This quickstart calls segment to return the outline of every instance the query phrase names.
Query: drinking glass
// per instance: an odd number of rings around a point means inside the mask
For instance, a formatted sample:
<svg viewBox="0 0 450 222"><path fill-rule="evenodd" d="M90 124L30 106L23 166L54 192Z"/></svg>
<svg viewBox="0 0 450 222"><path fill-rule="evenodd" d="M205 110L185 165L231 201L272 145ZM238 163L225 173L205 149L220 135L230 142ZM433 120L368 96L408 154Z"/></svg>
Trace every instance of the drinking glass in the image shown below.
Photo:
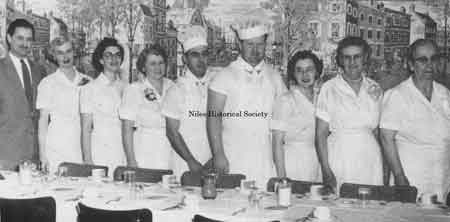
<svg viewBox="0 0 450 222"><path fill-rule="evenodd" d="M125 184L128 186L129 191L130 199L136 199L137 194L136 177L135 171L132 171L128 170L123 172L123 176Z"/></svg>
<svg viewBox="0 0 450 222"><path fill-rule="evenodd" d="M358 196L360 200L361 204L361 205L363 208L367 207L367 205L369 201L369 197L370 193L371 193L370 188L364 188L362 187L358 189Z"/></svg>

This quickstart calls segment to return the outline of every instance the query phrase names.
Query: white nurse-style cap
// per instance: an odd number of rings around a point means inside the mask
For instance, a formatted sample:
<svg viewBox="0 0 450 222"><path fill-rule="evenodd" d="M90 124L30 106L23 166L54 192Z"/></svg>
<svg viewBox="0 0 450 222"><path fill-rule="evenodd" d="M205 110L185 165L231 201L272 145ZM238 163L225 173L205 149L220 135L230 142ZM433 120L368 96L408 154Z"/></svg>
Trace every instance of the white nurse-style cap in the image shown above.
<svg viewBox="0 0 450 222"><path fill-rule="evenodd" d="M178 41L182 44L184 52L186 52L193 48L200 46L207 46L207 35L206 31L203 27L196 25L187 25L189 26L184 26L179 28L178 33Z"/></svg>
<svg viewBox="0 0 450 222"><path fill-rule="evenodd" d="M232 27L233 30L237 33L238 37L242 40L250 39L262 36L269 33L269 28L268 24L264 23L260 20L247 18L248 19L245 19L235 23Z"/></svg>

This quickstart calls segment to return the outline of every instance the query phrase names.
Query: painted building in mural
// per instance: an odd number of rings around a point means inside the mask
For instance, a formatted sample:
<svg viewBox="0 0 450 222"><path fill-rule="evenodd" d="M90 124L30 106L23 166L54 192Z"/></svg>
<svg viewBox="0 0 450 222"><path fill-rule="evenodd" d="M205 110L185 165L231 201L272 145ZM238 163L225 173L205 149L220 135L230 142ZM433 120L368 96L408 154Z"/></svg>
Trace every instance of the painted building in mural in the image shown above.
<svg viewBox="0 0 450 222"><path fill-rule="evenodd" d="M388 66L392 63L396 61L396 59L404 60L404 59L407 54L408 47L410 42L411 15L407 14L405 7L401 7L399 11L384 7L385 16L384 23L385 24L384 47L384 58ZM404 62L403 60L399 62Z"/></svg>
<svg viewBox="0 0 450 222"><path fill-rule="evenodd" d="M430 39L436 41L437 33L437 24L434 20L434 19L430 17L428 13L423 13L416 11L416 9L415 4L410 4L408 14L412 15L411 16L411 24L410 43L414 42L416 40L421 38Z"/></svg>
<svg viewBox="0 0 450 222"><path fill-rule="evenodd" d="M360 1L359 4L358 20L359 34L360 37L367 41L371 48L372 53L371 58L378 60L383 60L384 56L384 50L385 24L384 19L385 17L384 4L380 2L373 0L368 1Z"/></svg>

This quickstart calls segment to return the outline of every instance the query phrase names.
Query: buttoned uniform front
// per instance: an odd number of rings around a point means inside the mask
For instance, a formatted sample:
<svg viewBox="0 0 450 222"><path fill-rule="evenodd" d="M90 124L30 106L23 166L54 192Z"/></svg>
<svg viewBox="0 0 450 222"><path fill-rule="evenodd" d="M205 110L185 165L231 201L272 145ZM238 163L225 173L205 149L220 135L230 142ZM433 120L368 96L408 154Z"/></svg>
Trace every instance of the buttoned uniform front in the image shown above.
<svg viewBox="0 0 450 222"><path fill-rule="evenodd" d="M48 111L50 120L45 141L45 156L48 162L50 172L53 173L57 171L58 165L62 162L69 162L82 163L81 141L81 134L79 105L80 87L80 83L83 78L91 80L91 78L85 75L75 71L75 76L73 80L69 80L59 68L57 71L49 75L43 79L38 86L38 91L36 103L36 108Z"/></svg>
<svg viewBox="0 0 450 222"><path fill-rule="evenodd" d="M111 173L118 165L124 165L126 161L122 142L121 127L121 123L118 110L121 102L122 91L125 85L123 82L118 79L112 82L102 73L96 78L96 79L81 89L80 100L80 110L82 114L92 114L93 122L93 130L91 136L91 150L93 163L99 165L107 165Z"/></svg>
<svg viewBox="0 0 450 222"><path fill-rule="evenodd" d="M167 117L181 121L179 131L183 138L187 146L194 158L202 164L204 164L212 157L207 137L206 126L206 116L207 90L212 77L214 76L216 72L208 69L204 77L199 80L189 69L185 69L185 74L178 79L177 83L168 90L165 100L163 101L162 114ZM180 176L189 169L187 164L179 155L175 154L172 168L175 175ZM193 115L197 112L204 115Z"/></svg>
<svg viewBox="0 0 450 222"><path fill-rule="evenodd" d="M164 78L162 87L163 87L161 96L147 79L131 84L124 90L124 94L122 99L122 103L119 109L120 118L133 121L135 122L136 130L133 136L134 140L134 152L138 167L154 169L170 169L173 157L173 152L170 144L166 136L165 120L161 113L161 106L162 102L165 98L168 89L175 84L170 79Z"/></svg>
<svg viewBox="0 0 450 222"><path fill-rule="evenodd" d="M273 110L273 115L270 126L274 130L278 130L285 133L284 143L282 148L285 153L285 162L286 176L292 179L306 181L321 181L320 174L320 167L317 156L314 143L315 129L315 101L311 102L306 97L295 85L288 92L284 94L276 100ZM314 94L314 101L316 98L316 94Z"/></svg>
<svg viewBox="0 0 450 222"><path fill-rule="evenodd" d="M446 199L444 195L450 187L450 114L450 91L440 84L434 81L431 101L427 100L423 94L419 91L410 77L399 85L387 91L383 100L382 113L380 123L380 128L397 131L395 141L402 166L406 176L412 186L416 186L419 193L436 193L441 201Z"/></svg>
<svg viewBox="0 0 450 222"><path fill-rule="evenodd" d="M357 95L343 78L341 73L337 76L323 84L320 92L318 98L316 110L316 116L329 124L330 134L327 139L328 147L328 160L331 168L336 178L338 187L344 182L353 183L378 185L382 185L382 158L379 144L372 131L378 127L382 97L382 91L376 82L366 77L363 77L360 90Z"/></svg>
<svg viewBox="0 0 450 222"><path fill-rule="evenodd" d="M226 100L223 113L237 113L242 112L242 116L222 117L223 125L222 137L223 139L223 149L228 160L230 173L240 173L246 175L247 179L256 180L257 186L261 188L265 186L269 178L275 175L272 158L271 141L271 135L269 126L272 114L273 105L276 98L287 91L280 74L273 69L267 64L262 62L255 67L252 67L240 57L218 73L211 83L209 89L218 93L226 96ZM259 113L266 113L268 116L262 116L252 115ZM249 112L251 115L244 114Z"/></svg>

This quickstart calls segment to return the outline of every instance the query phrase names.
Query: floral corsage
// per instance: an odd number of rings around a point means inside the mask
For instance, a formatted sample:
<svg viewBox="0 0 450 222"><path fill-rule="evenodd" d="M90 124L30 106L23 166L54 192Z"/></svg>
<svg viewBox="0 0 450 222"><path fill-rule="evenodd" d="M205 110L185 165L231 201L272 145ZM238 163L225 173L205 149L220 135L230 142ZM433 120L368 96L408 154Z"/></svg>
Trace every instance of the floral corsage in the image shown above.
<svg viewBox="0 0 450 222"><path fill-rule="evenodd" d="M380 98L383 93L383 89L382 91L381 87L376 84L371 84L373 85L370 85L368 89L368 93L371 97L372 99L376 101Z"/></svg>
<svg viewBox="0 0 450 222"><path fill-rule="evenodd" d="M85 85L90 82L90 79L86 77L82 77L78 84L78 86L81 86Z"/></svg>
<svg viewBox="0 0 450 222"><path fill-rule="evenodd" d="M157 97L153 89L149 88L146 88L144 91L145 98L150 101L153 101L157 99Z"/></svg>

